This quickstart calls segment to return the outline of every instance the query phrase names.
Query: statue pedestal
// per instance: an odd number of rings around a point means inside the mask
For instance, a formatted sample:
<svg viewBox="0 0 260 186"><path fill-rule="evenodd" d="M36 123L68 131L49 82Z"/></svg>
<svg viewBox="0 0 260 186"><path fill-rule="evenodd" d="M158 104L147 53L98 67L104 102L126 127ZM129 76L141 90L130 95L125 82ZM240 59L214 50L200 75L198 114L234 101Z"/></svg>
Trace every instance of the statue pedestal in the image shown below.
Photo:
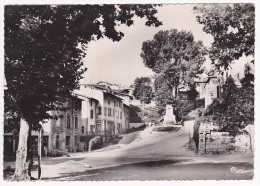
<svg viewBox="0 0 260 186"><path fill-rule="evenodd" d="M164 121L163 124L166 125L171 124L175 124L176 122L176 118L174 114L173 113L173 107L170 105L166 105L166 113L164 117Z"/></svg>

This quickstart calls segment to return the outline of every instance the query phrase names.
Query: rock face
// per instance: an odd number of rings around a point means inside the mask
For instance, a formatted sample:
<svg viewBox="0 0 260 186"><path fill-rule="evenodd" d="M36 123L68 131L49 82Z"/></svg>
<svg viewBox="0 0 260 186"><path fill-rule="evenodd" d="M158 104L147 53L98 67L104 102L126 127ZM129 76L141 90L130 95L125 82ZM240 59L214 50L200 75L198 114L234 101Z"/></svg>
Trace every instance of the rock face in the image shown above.
<svg viewBox="0 0 260 186"><path fill-rule="evenodd" d="M102 141L100 136L96 136L90 140L89 143L89 149L88 150L90 151L94 149L100 148L102 144Z"/></svg>
<svg viewBox="0 0 260 186"><path fill-rule="evenodd" d="M166 125L168 124L172 124L176 123L176 118L174 114L173 113L173 107L170 105L166 105L166 113L164 117L164 122L162 123Z"/></svg>

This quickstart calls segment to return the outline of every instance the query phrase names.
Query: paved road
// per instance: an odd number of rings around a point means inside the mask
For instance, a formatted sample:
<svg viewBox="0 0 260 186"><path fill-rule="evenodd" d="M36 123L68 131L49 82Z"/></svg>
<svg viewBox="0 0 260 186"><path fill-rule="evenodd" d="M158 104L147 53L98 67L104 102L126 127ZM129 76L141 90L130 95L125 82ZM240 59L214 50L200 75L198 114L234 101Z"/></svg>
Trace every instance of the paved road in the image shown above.
<svg viewBox="0 0 260 186"><path fill-rule="evenodd" d="M139 134L141 138L127 145L120 146L120 148L106 151L102 150L70 157L69 159L71 167L79 167L72 170L57 177L53 180L89 180L93 181L108 180L192 180L237 180L252 179L253 175L253 165L252 161L252 157L249 153L244 155L238 154L210 155L204 156L197 155L192 152L187 150L187 144L189 140L189 134L192 134L193 121L186 121L184 126L178 132L152 132L149 128ZM84 166L91 167L91 170L76 171L81 169ZM65 159L63 160L58 158L57 161L68 161Z"/></svg>
<svg viewBox="0 0 260 186"><path fill-rule="evenodd" d="M45 158L42 159L42 180L81 180L90 181L113 180L201 180L245 180L252 179L253 175L253 159L252 154L233 154L211 155L196 155L194 152L187 150L187 146L190 134L192 135L193 121L186 121L184 126L176 132L154 132L149 128L141 131L135 141L129 144L120 144L104 149L91 152L71 154L71 157ZM37 176L37 171L33 171L33 175ZM132 134L127 136L132 138Z"/></svg>
<svg viewBox="0 0 260 186"><path fill-rule="evenodd" d="M105 181L128 180L138 180L142 181L151 180L247 180L252 179L253 175L253 168L252 164L244 163L208 163L190 164L184 165L174 161L170 160L161 160L163 161L148 162L138 163L109 168L97 169L68 175L68 176L57 178L55 180L60 181L64 180L69 181ZM237 172L233 171L237 169Z"/></svg>

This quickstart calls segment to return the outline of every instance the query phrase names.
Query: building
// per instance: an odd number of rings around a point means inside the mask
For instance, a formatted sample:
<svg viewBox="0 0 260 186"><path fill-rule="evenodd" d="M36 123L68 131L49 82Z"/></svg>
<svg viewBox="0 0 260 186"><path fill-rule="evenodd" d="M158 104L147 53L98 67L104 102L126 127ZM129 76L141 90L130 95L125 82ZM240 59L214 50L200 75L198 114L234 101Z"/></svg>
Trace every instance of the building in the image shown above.
<svg viewBox="0 0 260 186"><path fill-rule="evenodd" d="M79 151L80 149L80 137L82 133L82 99L80 99L76 97L70 97L72 98L67 98L67 101L63 103L63 107L67 107L71 108L64 112L65 111L51 111L52 116L53 115L62 115L62 118L54 119L50 119L49 118L48 123L44 124L44 131L50 132L49 133L48 146L42 148L47 148L49 154L53 154L55 155L58 151L61 152L68 152Z"/></svg>
<svg viewBox="0 0 260 186"><path fill-rule="evenodd" d="M81 125L82 119L82 100L76 97L67 98L67 101L63 103L62 107L66 107L70 108L66 111L51 111L49 112L51 116L58 115L62 116L62 118L56 119L49 119L46 123L42 124L43 128L41 133L42 139L42 155L55 155L59 152L68 152L77 151L81 150L80 145L80 137L82 133L81 129L82 123ZM14 137L10 127L8 125L12 126L11 122L13 121L6 119L5 122L4 145L4 156L15 156L19 141L18 136ZM38 154L38 149L39 131L31 131L31 138L32 150L35 156Z"/></svg>
<svg viewBox="0 0 260 186"><path fill-rule="evenodd" d="M84 100L82 104L83 112L82 110L83 123L82 127L86 129L83 135L87 136L88 135L97 135L102 136L103 141L106 141L112 138L113 135L119 134L125 132L129 128L130 110L129 106L124 103L124 99L120 98L117 93L113 90L107 85L96 84L94 85L83 85L78 93L75 94Z"/></svg>
<svg viewBox="0 0 260 186"><path fill-rule="evenodd" d="M219 78L216 76L209 76L201 80L196 82L197 86L197 90L199 93L199 98L201 99L205 98L205 108L213 102L213 99L218 98L220 98L221 92L221 86Z"/></svg>
<svg viewBox="0 0 260 186"><path fill-rule="evenodd" d="M215 98L221 98L221 95L223 91L223 84L224 84L228 77L232 77L236 86L239 87L241 87L242 86L239 78L239 74L231 70L224 70L216 74L215 76L214 74L210 76L203 78L200 80L195 82L196 84L196 88L199 93L199 98L201 99L205 98L205 108L212 103Z"/></svg>

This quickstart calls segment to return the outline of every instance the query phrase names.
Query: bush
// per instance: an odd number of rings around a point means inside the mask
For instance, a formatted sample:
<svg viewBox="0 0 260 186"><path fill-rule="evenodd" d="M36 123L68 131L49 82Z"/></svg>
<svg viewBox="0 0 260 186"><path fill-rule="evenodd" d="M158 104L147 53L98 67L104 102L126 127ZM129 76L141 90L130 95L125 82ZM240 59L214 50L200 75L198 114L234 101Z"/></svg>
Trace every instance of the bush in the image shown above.
<svg viewBox="0 0 260 186"><path fill-rule="evenodd" d="M197 99L196 102L196 108L204 108L205 106L205 98L201 99Z"/></svg>
<svg viewBox="0 0 260 186"><path fill-rule="evenodd" d="M232 77L229 77L225 85L224 84L224 89L223 94L221 99L214 99L212 104L207 107L205 114L207 116L212 116L213 122L219 126L220 131L230 132L230 134L235 135L242 129L249 124L254 123L254 87L252 84L250 85L247 84L241 88L237 88Z"/></svg>

